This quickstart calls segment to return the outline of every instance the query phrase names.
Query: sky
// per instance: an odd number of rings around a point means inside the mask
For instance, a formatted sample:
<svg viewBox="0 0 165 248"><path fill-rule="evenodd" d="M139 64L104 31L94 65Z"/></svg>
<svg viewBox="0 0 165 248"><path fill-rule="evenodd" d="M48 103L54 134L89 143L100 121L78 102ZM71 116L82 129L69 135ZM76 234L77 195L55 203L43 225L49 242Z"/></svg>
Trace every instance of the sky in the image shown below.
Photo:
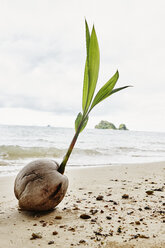
<svg viewBox="0 0 165 248"><path fill-rule="evenodd" d="M164 30L165 20L165 0L78 0L14 0L0 0L0 124L19 125L48 125L64 127L74 127L74 121L82 105L82 94L84 67L86 55L85 38L85 18L87 19L90 29L95 25L100 51L100 69L97 90L110 79L115 72L119 70L119 79L116 86L121 87L127 85L134 86L118 93L105 100L92 111L89 119L88 128L92 128L102 120L110 121L117 126L121 123L125 123L130 130L147 131L158 131L165 132L165 58L165 34Z"/></svg>

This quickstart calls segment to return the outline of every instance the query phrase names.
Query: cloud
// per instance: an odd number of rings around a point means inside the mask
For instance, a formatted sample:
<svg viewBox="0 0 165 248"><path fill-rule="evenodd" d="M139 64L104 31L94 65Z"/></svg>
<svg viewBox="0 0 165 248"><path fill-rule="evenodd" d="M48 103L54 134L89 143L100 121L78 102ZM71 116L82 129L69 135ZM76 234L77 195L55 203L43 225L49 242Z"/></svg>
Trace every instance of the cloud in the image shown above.
<svg viewBox="0 0 165 248"><path fill-rule="evenodd" d="M116 95L99 106L93 112L93 116L95 115L101 118L102 115L109 116L117 120L121 119L125 117L135 129L141 123L140 116L149 124L153 118L153 111L158 116L162 116L165 103L165 99L163 95L165 88L164 61L165 53L164 42L165 44L164 26L165 18L164 14L165 2L161 0L157 3L153 0L125 1L120 0L116 1L110 1L104 0L100 2L88 1L63 0L35 1L30 0L26 2L19 0L12 1L6 0L2 5L0 11L0 88L1 95L0 100L0 107L22 108L65 115L76 115L81 109L81 96L85 58L85 43L84 16L86 17L91 27L94 21L100 46L101 58L101 62L98 89L119 69L120 77L117 87L129 84L135 86ZM165 119L157 117L157 120L161 119L161 124L157 124L162 130L165 125ZM140 114L137 121L131 119L136 117L135 113Z"/></svg>

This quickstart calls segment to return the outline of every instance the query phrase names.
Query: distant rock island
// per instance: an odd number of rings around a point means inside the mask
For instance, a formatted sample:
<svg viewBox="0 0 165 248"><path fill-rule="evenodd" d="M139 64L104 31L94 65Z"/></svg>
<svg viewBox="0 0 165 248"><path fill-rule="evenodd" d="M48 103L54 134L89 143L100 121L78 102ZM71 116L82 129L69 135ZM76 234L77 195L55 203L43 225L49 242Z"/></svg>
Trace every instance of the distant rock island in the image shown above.
<svg viewBox="0 0 165 248"><path fill-rule="evenodd" d="M121 124L120 123L119 128L115 128L117 127L112 123L107 121L102 120L99 124L94 127L97 129L106 129L121 130L128 130L125 124Z"/></svg>

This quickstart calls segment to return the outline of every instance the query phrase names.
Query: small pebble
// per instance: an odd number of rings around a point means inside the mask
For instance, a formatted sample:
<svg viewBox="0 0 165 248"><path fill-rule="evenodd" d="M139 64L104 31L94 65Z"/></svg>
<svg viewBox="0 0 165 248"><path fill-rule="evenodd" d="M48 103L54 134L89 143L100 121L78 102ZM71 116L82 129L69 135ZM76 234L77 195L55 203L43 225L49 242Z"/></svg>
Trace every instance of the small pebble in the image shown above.
<svg viewBox="0 0 165 248"><path fill-rule="evenodd" d="M145 235L139 234L139 238L149 239L149 237Z"/></svg>
<svg viewBox="0 0 165 248"><path fill-rule="evenodd" d="M123 232L121 230L121 227L118 227L117 232L119 233Z"/></svg>
<svg viewBox="0 0 165 248"><path fill-rule="evenodd" d="M81 243L79 244L86 243L86 241L82 239L78 242Z"/></svg>
<svg viewBox="0 0 165 248"><path fill-rule="evenodd" d="M42 237L41 233L32 233L32 238L31 236L30 240L37 239L41 239Z"/></svg>
<svg viewBox="0 0 165 248"><path fill-rule="evenodd" d="M127 194L123 194L122 197L122 199L128 199L129 197L129 195Z"/></svg>
<svg viewBox="0 0 165 248"><path fill-rule="evenodd" d="M135 221L136 226L137 225L140 225L141 224L140 221Z"/></svg>
<svg viewBox="0 0 165 248"><path fill-rule="evenodd" d="M50 241L49 240L48 245L54 244L54 241Z"/></svg>
<svg viewBox="0 0 165 248"><path fill-rule="evenodd" d="M151 195L155 192L153 190L149 190L147 191L146 192L147 195Z"/></svg>
<svg viewBox="0 0 165 248"><path fill-rule="evenodd" d="M150 210L152 209L148 206L144 207L145 210Z"/></svg>
<svg viewBox="0 0 165 248"><path fill-rule="evenodd" d="M83 219L90 219L91 217L92 216L85 214L80 215L80 218Z"/></svg>
<svg viewBox="0 0 165 248"><path fill-rule="evenodd" d="M59 220L62 219L62 216L55 216L55 219Z"/></svg>
<svg viewBox="0 0 165 248"><path fill-rule="evenodd" d="M90 212L93 216L95 214L99 211L96 209L91 209Z"/></svg>
<svg viewBox="0 0 165 248"><path fill-rule="evenodd" d="M96 198L97 201L99 201L103 200L104 196L103 198L103 195L98 195Z"/></svg>
<svg viewBox="0 0 165 248"><path fill-rule="evenodd" d="M69 230L67 231L70 231L75 232L75 228L71 227L67 229Z"/></svg>

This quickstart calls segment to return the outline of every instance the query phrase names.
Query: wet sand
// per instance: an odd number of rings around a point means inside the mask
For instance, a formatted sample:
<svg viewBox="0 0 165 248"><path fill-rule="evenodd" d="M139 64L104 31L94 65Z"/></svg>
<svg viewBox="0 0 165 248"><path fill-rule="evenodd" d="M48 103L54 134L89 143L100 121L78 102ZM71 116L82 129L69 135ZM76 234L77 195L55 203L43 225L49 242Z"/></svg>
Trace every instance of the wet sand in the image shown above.
<svg viewBox="0 0 165 248"><path fill-rule="evenodd" d="M0 178L0 247L9 247L16 248L21 247L25 248L44 247L68 248L73 247L101 247L105 248L126 247L130 248L137 247L144 247L161 248L165 247L165 161L159 163L155 163L100 167L67 169L66 174L69 179L69 188L66 196L54 211L43 213L26 212L19 210L13 191L14 177L6 177Z"/></svg>

